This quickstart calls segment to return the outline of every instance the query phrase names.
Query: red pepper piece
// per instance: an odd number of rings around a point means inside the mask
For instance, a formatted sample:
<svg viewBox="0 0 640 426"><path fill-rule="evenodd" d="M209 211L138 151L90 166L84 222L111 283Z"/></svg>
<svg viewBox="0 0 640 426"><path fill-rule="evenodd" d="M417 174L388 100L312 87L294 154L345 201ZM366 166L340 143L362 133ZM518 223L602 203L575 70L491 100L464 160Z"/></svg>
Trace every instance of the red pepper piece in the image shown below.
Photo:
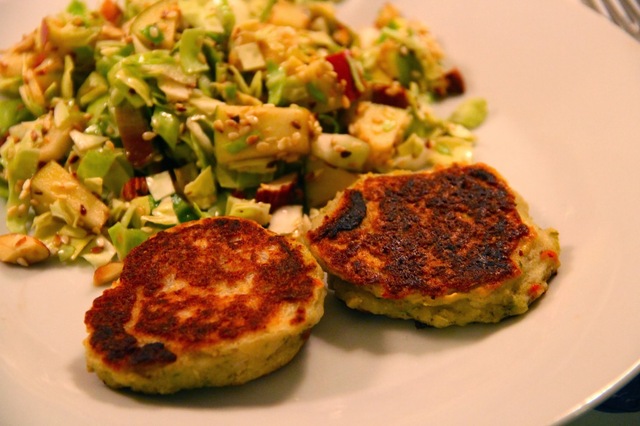
<svg viewBox="0 0 640 426"><path fill-rule="evenodd" d="M356 85L349 63L349 58L350 54L348 50L344 50L327 56L326 60L332 64L334 70L337 74L338 80L340 82L344 82L344 93L350 101L357 99L361 94Z"/></svg>

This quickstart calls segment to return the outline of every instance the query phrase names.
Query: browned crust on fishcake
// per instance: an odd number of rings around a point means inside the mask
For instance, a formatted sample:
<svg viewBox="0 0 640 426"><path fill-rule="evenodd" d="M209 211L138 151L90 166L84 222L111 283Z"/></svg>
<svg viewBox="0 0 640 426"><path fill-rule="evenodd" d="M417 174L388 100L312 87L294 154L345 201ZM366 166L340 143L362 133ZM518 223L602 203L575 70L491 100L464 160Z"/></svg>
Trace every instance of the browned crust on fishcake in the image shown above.
<svg viewBox="0 0 640 426"><path fill-rule="evenodd" d="M435 298L454 293L467 292L479 286L495 286L522 273L511 258L520 241L530 233L530 228L522 220L517 208L515 195L494 169L482 164L467 166L454 166L429 173L411 173L370 176L363 178L344 192L320 226L309 232L307 236L311 249L328 272L357 287L374 288L381 298L398 299L414 294Z"/></svg>
<svg viewBox="0 0 640 426"><path fill-rule="evenodd" d="M254 222L242 219L221 217L202 220L185 224L160 233L134 249L126 258L119 284L107 290L95 300L92 308L86 313L85 322L90 333L89 344L94 351L102 355L104 362L114 368L140 368L161 366L174 362L181 353L216 344L229 343L256 332L267 329L284 304L298 304L302 306L312 300L318 287L324 285L319 276L319 267L311 257L307 258L296 244L285 237L269 232ZM252 276L255 284L249 293L226 295L219 294ZM300 308L291 323L295 325L305 321L305 310ZM183 284L181 288L165 289L166 279ZM179 317L185 311L189 312L189 319Z"/></svg>

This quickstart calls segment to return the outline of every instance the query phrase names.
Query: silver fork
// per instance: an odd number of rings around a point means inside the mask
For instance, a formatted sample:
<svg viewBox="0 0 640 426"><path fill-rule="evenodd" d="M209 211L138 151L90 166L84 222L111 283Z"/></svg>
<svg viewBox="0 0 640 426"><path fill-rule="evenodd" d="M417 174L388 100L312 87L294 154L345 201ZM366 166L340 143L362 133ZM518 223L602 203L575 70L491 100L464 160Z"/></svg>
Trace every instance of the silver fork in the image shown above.
<svg viewBox="0 0 640 426"><path fill-rule="evenodd" d="M617 25L623 29L638 41L640 41L640 0L581 0L587 5L598 12L608 17Z"/></svg>

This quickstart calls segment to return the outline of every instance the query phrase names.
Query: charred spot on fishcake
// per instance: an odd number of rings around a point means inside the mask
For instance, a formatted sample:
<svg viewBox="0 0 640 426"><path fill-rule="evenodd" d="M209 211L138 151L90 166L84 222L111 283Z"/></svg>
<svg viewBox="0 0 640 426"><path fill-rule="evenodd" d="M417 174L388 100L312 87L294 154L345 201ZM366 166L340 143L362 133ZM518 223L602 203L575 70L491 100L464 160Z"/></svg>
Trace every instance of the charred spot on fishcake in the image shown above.
<svg viewBox="0 0 640 426"><path fill-rule="evenodd" d="M164 344L160 342L155 342L146 344L136 349L131 356L131 364L137 366L143 366L168 363L174 362L177 358L175 354L165 348Z"/></svg>
<svg viewBox="0 0 640 426"><path fill-rule="evenodd" d="M121 366L125 364L137 366L154 366L172 363L177 359L176 355L165 347L162 343L153 343L142 345L130 334L125 329L125 324L129 322L134 304L130 292L125 292L120 286L106 291L105 296L98 298L94 303L94 307L85 314L85 323L91 324L95 331L90 338L90 344L98 352L104 354L106 361L115 366Z"/></svg>
<svg viewBox="0 0 640 426"><path fill-rule="evenodd" d="M322 226L322 228L319 232L319 238L335 238L337 234L343 231L350 231L356 229L362 222L366 216L367 208L362 193L356 190L350 190L345 193L345 200L343 204L340 208L340 212L331 220Z"/></svg>
<svg viewBox="0 0 640 426"><path fill-rule="evenodd" d="M361 180L350 192L355 193L361 192L366 202L367 227L351 229L347 232L337 232L333 235L325 230L325 224L309 233L309 239L326 264L330 264L334 274L356 286L378 286L384 298L397 299L415 293L434 298L456 292L466 292L479 285L496 285L521 273L511 257L521 238L529 234L529 227L523 223L516 206L515 196L503 181L482 165L455 166L430 173L414 173L372 176ZM340 223L340 216L349 211L339 207L324 223Z"/></svg>
<svg viewBox="0 0 640 426"><path fill-rule="evenodd" d="M119 285L107 290L95 301L92 309L86 313L85 322L94 330L90 337L90 345L114 367L123 366L139 367L167 364L175 361L180 352L235 339L267 328L270 322L284 304L304 304L313 298L318 282L312 277L317 264L306 261L301 251L295 249L285 237L268 232L253 222L226 218L195 222L179 229L173 228L159 233L131 251L125 259ZM301 324L305 318L303 309L291 320ZM133 336L145 336L145 345Z"/></svg>

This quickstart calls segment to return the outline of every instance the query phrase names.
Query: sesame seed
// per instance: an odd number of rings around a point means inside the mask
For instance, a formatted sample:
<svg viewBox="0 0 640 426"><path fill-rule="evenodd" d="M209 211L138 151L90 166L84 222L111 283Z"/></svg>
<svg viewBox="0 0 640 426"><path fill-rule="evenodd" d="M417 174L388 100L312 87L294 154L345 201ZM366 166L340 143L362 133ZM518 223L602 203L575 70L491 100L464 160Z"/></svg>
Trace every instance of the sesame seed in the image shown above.
<svg viewBox="0 0 640 426"><path fill-rule="evenodd" d="M240 136L241 135L237 132L229 132L227 136L229 140L233 141L234 140L238 139Z"/></svg>
<svg viewBox="0 0 640 426"><path fill-rule="evenodd" d="M221 133L224 132L224 125L222 121L223 120L218 119L213 122L213 126L215 130Z"/></svg>
<svg viewBox="0 0 640 426"><path fill-rule="evenodd" d="M72 189L74 189L78 186L77 185L75 182L60 182L55 186L59 186L57 187L64 190Z"/></svg>
<svg viewBox="0 0 640 426"><path fill-rule="evenodd" d="M283 137L282 139L278 140L277 145L278 150L282 150L283 151L287 149L291 144L291 138L287 137Z"/></svg>
<svg viewBox="0 0 640 426"><path fill-rule="evenodd" d="M252 145L256 144L260 139L261 138L257 135L250 135L246 140L247 144Z"/></svg>
<svg viewBox="0 0 640 426"><path fill-rule="evenodd" d="M159 34L160 36L160 31L157 29L159 28L154 25L153 24L150 28L149 26L149 35L153 38L158 38Z"/></svg>
<svg viewBox="0 0 640 426"><path fill-rule="evenodd" d="M256 143L256 150L259 152L265 152L269 150L270 148L270 144L264 141L263 141Z"/></svg>
<svg viewBox="0 0 640 426"><path fill-rule="evenodd" d="M25 267L29 266L28 262L22 257L20 257L16 259L16 263L20 265Z"/></svg>
<svg viewBox="0 0 640 426"><path fill-rule="evenodd" d="M150 141L154 139L156 137L156 133L151 131L144 131L142 135L142 139L146 141Z"/></svg>

